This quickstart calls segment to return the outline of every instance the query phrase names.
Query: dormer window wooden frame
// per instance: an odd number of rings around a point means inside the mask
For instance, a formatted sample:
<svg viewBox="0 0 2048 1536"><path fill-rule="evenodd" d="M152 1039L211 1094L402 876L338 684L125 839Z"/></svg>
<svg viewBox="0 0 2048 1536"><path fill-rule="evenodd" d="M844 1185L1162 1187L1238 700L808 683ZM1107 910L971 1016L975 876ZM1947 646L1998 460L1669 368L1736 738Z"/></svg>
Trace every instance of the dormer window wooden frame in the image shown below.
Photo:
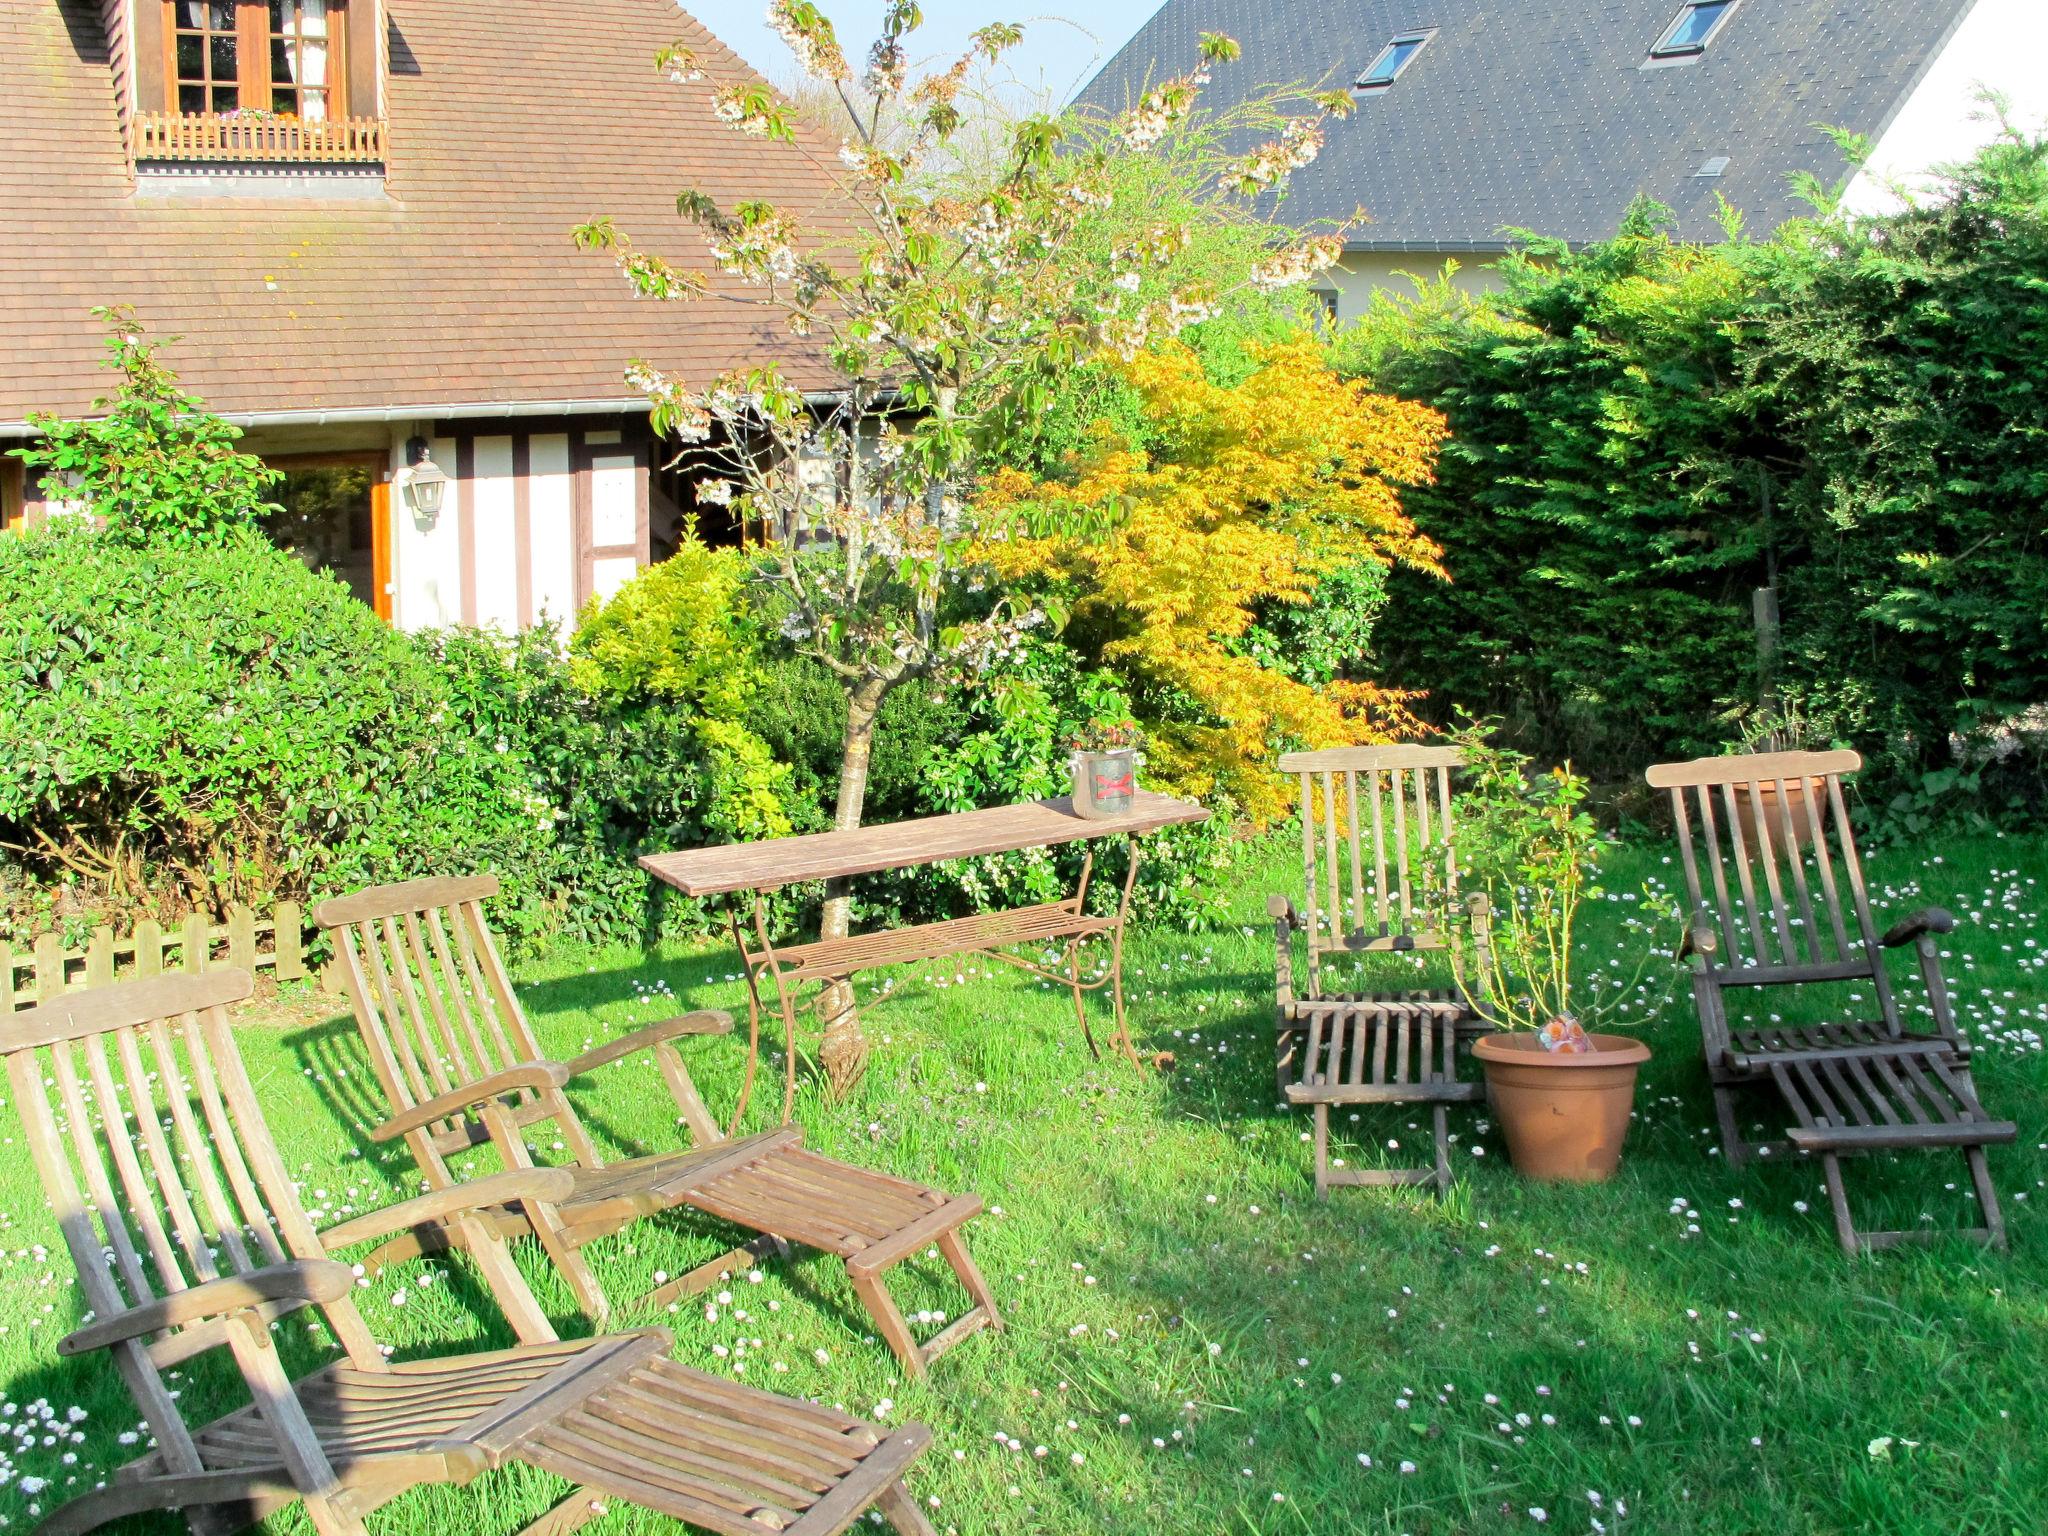
<svg viewBox="0 0 2048 1536"><path fill-rule="evenodd" d="M136 66L134 154L139 165L187 162L333 164L381 164L385 154L381 115L382 5L379 0L127 0Z"/></svg>
<svg viewBox="0 0 2048 1536"><path fill-rule="evenodd" d="M273 114L313 124L348 117L348 0L158 0L162 7L164 110L185 115Z"/></svg>

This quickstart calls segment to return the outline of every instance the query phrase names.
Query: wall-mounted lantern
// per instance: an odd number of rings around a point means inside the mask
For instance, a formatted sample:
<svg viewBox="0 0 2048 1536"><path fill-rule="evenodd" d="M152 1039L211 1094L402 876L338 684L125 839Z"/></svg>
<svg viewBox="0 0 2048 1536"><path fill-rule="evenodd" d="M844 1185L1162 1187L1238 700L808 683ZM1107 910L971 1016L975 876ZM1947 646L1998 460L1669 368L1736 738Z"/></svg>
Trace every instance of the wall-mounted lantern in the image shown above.
<svg viewBox="0 0 2048 1536"><path fill-rule="evenodd" d="M406 446L407 466L399 475L404 501L421 522L429 524L437 518L441 510L449 475L432 461L427 439L415 435Z"/></svg>

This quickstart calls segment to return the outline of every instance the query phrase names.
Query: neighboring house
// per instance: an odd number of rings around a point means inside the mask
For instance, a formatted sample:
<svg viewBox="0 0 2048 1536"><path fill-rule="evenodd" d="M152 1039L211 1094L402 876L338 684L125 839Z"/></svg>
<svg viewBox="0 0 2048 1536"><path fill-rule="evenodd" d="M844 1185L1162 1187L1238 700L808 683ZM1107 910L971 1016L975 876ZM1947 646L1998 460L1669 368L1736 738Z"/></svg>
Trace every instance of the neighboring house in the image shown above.
<svg viewBox="0 0 2048 1536"><path fill-rule="evenodd" d="M1081 101L1113 113L1155 80L1186 69L1201 31L1223 31L1242 43L1244 60L1219 74L1204 98L1213 106L1276 82L1349 87L1358 111L1332 126L1323 154L1297 176L1279 214L1293 224L1346 220L1360 207L1367 212L1325 294L1341 318L1357 313L1375 288L1407 286L1399 273L1433 276L1450 257L1462 263L1461 285L1490 287L1488 264L1509 246L1508 229L1529 229L1579 245L1610 236L1631 199L1644 193L1674 209L1683 236L1716 240L1723 197L1761 234L1807 209L1792 193L1789 173L1808 172L1832 188L1850 173L1829 127L1867 136L1876 152L1845 193L1850 210L1869 213L1895 206L1889 183L1967 156L1992 135L1977 94L1987 85L2005 95L2022 126L2037 127L2048 112L2048 0L1170 0L1081 94Z"/></svg>
<svg viewBox="0 0 2048 1536"><path fill-rule="evenodd" d="M0 450L27 436L30 411L81 415L110 382L93 305L132 304L152 335L183 338L163 354L186 386L247 431L246 446L287 472L278 535L402 627L478 621L513 630L547 615L566 620L665 551L692 502L622 374L636 356L698 382L732 366L780 358L798 383L815 382L778 328L724 285L688 305L637 299L608 256L578 252L571 229L600 214L689 269L707 265L702 238L676 217L676 193L695 186L721 203L764 197L829 227L839 224L831 147L744 139L712 117L713 87L752 73L691 18L661 0L0 0ZM436 517L413 512L401 491L417 438L451 479ZM0 520L39 516L42 490L0 458ZM707 78L676 85L656 73L656 49L676 40L694 48Z"/></svg>

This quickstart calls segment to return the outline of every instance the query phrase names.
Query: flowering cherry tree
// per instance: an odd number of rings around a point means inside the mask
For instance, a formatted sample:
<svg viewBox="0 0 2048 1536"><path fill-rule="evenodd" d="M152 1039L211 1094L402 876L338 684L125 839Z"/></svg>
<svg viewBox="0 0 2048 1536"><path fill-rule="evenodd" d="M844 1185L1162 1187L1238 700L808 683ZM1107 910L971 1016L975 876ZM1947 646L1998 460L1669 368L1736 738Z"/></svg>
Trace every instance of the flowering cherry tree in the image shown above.
<svg viewBox="0 0 2048 1536"><path fill-rule="evenodd" d="M1014 123L1000 162L980 169L948 150L968 121L969 84L1022 39L1018 25L985 26L951 65L914 75L908 50L923 17L916 0L891 0L858 79L828 18L809 0L772 0L767 17L836 112L847 220L810 220L760 199L721 206L700 191L683 191L677 207L702 235L704 262L674 263L601 218L575 232L581 246L610 253L637 291L658 301L712 296L705 265L739 280L715 296L764 308L832 375L830 388L803 390L775 365L689 381L636 361L626 375L650 399L655 426L679 441L702 500L728 505L767 535L764 572L781 597L784 636L840 679L848 707L835 825L851 830L862 820L874 723L887 692L912 677L985 670L1032 628L1061 617L1003 595L980 554L1011 531L975 511L979 467L1014 429L1037 415L1058 372L1106 353L1127 358L1209 316L1235 292L1298 286L1336 261L1343 231L1275 232L1254 211L1318 153L1330 118L1351 109L1349 94L1267 96L1217 115L1197 110L1202 88L1240 53L1230 37L1205 33L1187 72L1154 84L1125 112L1109 121L1033 115ZM662 51L656 65L740 135L790 142L816 133L759 81L708 82L693 51L680 43ZM826 995L823 1064L836 1091L858 1080L867 1053L848 988ZM828 890L822 935L844 937L851 913L845 886ZM1071 533L1098 514L1049 512Z"/></svg>

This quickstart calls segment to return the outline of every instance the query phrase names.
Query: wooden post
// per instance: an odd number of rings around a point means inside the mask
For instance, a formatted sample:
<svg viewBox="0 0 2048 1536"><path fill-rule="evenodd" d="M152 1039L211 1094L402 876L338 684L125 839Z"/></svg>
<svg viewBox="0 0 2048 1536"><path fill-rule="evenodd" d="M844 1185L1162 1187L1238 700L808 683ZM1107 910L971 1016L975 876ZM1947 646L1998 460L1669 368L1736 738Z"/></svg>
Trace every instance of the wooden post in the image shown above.
<svg viewBox="0 0 2048 1536"><path fill-rule="evenodd" d="M36 967L36 999L39 1003L51 1001L62 993L65 983L65 958L56 933L45 933L37 938L34 948Z"/></svg>
<svg viewBox="0 0 2048 1536"><path fill-rule="evenodd" d="M188 914L182 925L181 941L182 945L181 969L190 974L199 974L207 971L210 958L210 939L206 922L201 914L195 912Z"/></svg>
<svg viewBox="0 0 2048 1536"><path fill-rule="evenodd" d="M133 939L136 957L136 973L138 977L151 977L161 974L163 966L163 939L161 927L154 919L145 919L136 925Z"/></svg>
<svg viewBox="0 0 2048 1536"><path fill-rule="evenodd" d="M93 931L85 953L85 983L89 988L110 985L114 979L113 928L102 925Z"/></svg>
<svg viewBox="0 0 2048 1536"><path fill-rule="evenodd" d="M230 905L227 930L229 965L254 972L256 958L255 913L245 904L237 902Z"/></svg>
<svg viewBox="0 0 2048 1536"><path fill-rule="evenodd" d="M307 974L304 962L302 917L299 903L279 902L276 909L273 934L274 974L278 981L301 979Z"/></svg>
<svg viewBox="0 0 2048 1536"><path fill-rule="evenodd" d="M1775 588L1767 586L1754 589L1752 604L1757 641L1758 698L1760 709L1774 714L1778 701L1776 682L1780 639L1779 612Z"/></svg>
<svg viewBox="0 0 2048 1536"><path fill-rule="evenodd" d="M0 941L0 1017L12 1012L15 1005L14 982L14 957L11 945L4 941Z"/></svg>

